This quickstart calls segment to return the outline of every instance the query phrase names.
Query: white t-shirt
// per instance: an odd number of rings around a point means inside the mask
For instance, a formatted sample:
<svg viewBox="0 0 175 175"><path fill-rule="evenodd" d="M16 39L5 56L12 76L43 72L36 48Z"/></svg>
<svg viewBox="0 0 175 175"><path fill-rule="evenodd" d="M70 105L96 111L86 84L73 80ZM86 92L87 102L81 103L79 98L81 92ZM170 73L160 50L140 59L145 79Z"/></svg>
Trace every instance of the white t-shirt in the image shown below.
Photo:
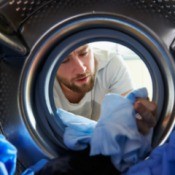
<svg viewBox="0 0 175 175"><path fill-rule="evenodd" d="M97 121L100 115L100 106L105 95L105 94L109 93L113 93L122 94L128 91L133 89L133 87L130 75L129 76L128 70L124 62L120 56L115 52L110 52L106 50L102 50L97 48L92 48L97 62L97 69L96 73L94 86L93 89L84 96L79 103L71 103L68 101L63 93L61 88L57 80L55 78L54 87L54 99L56 107L59 107L64 109L75 114L83 116Z"/></svg>

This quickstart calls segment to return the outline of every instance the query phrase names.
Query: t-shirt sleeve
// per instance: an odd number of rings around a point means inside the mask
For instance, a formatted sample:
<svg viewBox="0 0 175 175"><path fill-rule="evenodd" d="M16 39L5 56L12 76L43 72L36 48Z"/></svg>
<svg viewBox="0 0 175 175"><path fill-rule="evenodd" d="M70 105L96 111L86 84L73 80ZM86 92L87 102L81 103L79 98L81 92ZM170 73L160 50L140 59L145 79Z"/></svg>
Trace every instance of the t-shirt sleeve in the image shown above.
<svg viewBox="0 0 175 175"><path fill-rule="evenodd" d="M129 70L126 64L121 56L116 53L111 53L110 56L111 58L106 68L105 75L107 87L109 92L114 93L122 94L134 89L133 87L133 83L130 75Z"/></svg>

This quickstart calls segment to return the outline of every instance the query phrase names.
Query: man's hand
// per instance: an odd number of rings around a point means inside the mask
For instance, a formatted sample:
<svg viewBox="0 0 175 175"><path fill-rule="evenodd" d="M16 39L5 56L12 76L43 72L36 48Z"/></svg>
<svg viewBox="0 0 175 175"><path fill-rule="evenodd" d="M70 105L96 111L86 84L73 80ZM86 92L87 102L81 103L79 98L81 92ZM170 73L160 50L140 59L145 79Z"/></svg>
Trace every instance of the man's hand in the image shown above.
<svg viewBox="0 0 175 175"><path fill-rule="evenodd" d="M155 126L157 121L156 117L157 105L153 102L148 101L150 100L143 99L139 99L135 102L134 106L134 110L135 109L137 113L136 115L136 119L138 130L144 135L148 134L148 133L150 129L151 128Z"/></svg>

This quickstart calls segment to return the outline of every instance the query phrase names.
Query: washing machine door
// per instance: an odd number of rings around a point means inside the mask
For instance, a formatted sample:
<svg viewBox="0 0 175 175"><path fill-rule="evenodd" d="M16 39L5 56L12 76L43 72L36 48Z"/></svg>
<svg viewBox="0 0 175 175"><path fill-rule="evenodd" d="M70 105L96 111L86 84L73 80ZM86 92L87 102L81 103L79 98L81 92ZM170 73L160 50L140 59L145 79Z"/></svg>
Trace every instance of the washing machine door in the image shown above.
<svg viewBox="0 0 175 175"><path fill-rule="evenodd" d="M137 0L133 2L129 0L121 0L116 1L112 0L91 0L87 1L81 0L76 1L62 0L57 1L53 0L47 1L34 0L30 1L23 0L19 1L9 1L1 0L0 5L0 83L0 127L1 133L5 135L7 139L17 147L18 151L18 173L43 158L53 158L68 153L67 149L63 142L63 137L64 127L61 121L56 120L55 115L55 106L53 96L53 89L54 79L56 72L64 57L76 48L84 44L99 41L106 41L116 43L124 46L136 53L145 64L151 77L153 94L152 99L158 104L158 111L157 113L158 121L154 131L152 142L153 147L158 145L164 143L174 126L175 78L175 65L174 61L175 53L175 19L174 15L175 11L174 0L164 1L157 0L145 1Z"/></svg>

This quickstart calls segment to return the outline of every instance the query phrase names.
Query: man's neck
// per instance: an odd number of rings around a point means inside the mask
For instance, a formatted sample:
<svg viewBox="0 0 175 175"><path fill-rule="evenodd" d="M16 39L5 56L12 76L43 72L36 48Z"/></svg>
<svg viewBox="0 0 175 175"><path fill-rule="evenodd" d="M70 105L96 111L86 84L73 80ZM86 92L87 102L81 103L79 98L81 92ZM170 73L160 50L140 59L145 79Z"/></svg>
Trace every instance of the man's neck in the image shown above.
<svg viewBox="0 0 175 175"><path fill-rule="evenodd" d="M70 103L79 103L83 97L84 97L86 93L81 93L73 91L64 85L60 83L60 86L66 98L67 98Z"/></svg>

